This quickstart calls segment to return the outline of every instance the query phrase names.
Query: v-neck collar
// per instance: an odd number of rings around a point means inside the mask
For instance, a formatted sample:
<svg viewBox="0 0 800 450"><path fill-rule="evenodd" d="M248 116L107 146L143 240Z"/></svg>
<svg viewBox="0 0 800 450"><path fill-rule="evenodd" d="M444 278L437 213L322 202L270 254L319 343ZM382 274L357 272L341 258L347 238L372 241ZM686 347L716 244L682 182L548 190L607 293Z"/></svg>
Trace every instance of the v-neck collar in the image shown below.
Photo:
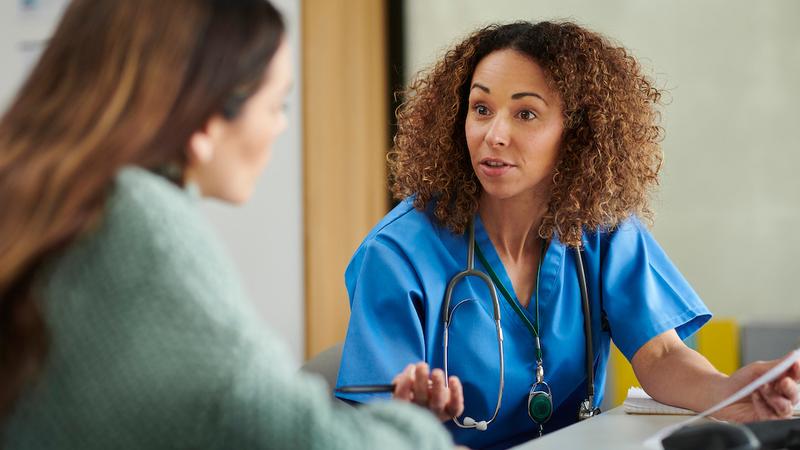
<svg viewBox="0 0 800 450"><path fill-rule="evenodd" d="M501 282L506 286L510 287L509 292L513 296L513 300L526 317L541 330L547 328L549 324L545 323L543 329L535 321L535 302L536 288L533 292L527 307L523 307L519 301L509 276L480 218L479 214L475 214L473 218L475 226L475 239L483 254ZM555 236L546 249L541 262L538 291L539 297L539 312L540 318L550 302L554 287L564 259L564 246ZM505 301L500 301L501 305L504 311L504 317L513 316L512 321L527 331L527 327L511 306Z"/></svg>

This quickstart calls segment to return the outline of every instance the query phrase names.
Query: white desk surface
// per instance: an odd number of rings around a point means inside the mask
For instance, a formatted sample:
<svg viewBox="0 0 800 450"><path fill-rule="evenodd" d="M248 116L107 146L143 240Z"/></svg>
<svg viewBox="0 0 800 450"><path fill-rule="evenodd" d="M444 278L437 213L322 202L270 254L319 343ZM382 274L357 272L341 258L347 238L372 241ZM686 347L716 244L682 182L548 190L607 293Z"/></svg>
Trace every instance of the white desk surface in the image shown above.
<svg viewBox="0 0 800 450"><path fill-rule="evenodd" d="M631 415L625 414L621 406L602 413L598 416L582 422L574 424L552 433L512 448L516 450L579 450L583 449L614 450L641 450L646 449L643 442L664 427L687 419L691 416L665 415Z"/></svg>

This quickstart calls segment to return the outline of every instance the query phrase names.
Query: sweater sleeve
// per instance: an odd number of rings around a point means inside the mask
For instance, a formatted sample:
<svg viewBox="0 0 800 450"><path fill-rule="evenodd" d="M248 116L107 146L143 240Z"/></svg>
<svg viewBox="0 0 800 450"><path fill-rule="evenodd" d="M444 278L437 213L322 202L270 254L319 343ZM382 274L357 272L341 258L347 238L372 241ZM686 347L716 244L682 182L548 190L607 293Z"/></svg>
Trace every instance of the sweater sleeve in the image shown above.
<svg viewBox="0 0 800 450"><path fill-rule="evenodd" d="M239 448L243 449L272 448L351 450L383 448L404 449L432 449L453 448L451 438L434 416L425 410L412 405L391 401L380 402L356 408L332 401L324 381L314 376L297 372L284 363L288 359L280 344L267 337L260 342L246 342L238 351L237 357L241 362L231 374L229 385L224 388L216 411L210 411L209 420L218 421L212 428L220 431L214 435L214 448Z"/></svg>
<svg viewBox="0 0 800 450"><path fill-rule="evenodd" d="M159 297L143 303L148 310L158 303L171 311L149 322L164 322L160 329L167 329L173 347L180 348L184 366L173 371L184 375L182 384L172 383L174 390L195 401L179 401L181 405L197 405L201 410L185 412L197 419L195 444L203 448L261 449L266 448L307 449L436 449L452 447L451 438L445 429L431 413L410 405L391 402L360 409L334 403L324 383L311 376L298 374L282 344L257 317L224 250L201 216L188 204L183 214L175 201L155 209L153 201L135 203L149 206L138 215L152 215L140 235L160 237L145 246L139 245L138 253L149 253L148 264L140 264L159 275L144 273L140 279L150 293L157 292ZM168 326L177 320L181 323L180 329ZM145 195L140 185L135 193ZM164 197L153 193L149 198Z"/></svg>

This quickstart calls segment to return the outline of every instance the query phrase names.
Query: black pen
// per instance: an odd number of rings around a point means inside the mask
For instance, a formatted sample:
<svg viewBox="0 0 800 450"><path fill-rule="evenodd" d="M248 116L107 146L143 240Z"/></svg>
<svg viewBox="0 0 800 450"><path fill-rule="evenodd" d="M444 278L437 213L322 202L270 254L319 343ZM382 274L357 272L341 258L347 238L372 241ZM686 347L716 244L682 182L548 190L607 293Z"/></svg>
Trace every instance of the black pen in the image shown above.
<svg viewBox="0 0 800 450"><path fill-rule="evenodd" d="M344 386L336 388L334 392L341 393L378 393L393 392L396 386L392 384L379 384L377 385L358 385Z"/></svg>

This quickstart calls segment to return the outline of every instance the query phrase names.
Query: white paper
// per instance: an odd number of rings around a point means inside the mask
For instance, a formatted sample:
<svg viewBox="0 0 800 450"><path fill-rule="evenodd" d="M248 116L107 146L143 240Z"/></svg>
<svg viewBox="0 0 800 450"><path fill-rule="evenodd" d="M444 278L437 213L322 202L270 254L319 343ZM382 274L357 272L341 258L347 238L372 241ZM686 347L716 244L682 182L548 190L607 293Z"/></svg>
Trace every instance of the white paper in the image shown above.
<svg viewBox="0 0 800 450"><path fill-rule="evenodd" d="M681 422L664 428L645 441L644 445L649 448L658 449L662 449L661 441L674 431L710 415L734 403L750 394L763 385L772 381L785 372L792 364L800 359L800 348L795 350L781 362L771 369L726 399L707 410L699 414Z"/></svg>
<svg viewBox="0 0 800 450"><path fill-rule="evenodd" d="M636 387L631 387L628 391L627 396L623 404L623 409L626 414L663 415L695 415L695 412L687 409L672 406L660 403L650 397L642 388Z"/></svg>

